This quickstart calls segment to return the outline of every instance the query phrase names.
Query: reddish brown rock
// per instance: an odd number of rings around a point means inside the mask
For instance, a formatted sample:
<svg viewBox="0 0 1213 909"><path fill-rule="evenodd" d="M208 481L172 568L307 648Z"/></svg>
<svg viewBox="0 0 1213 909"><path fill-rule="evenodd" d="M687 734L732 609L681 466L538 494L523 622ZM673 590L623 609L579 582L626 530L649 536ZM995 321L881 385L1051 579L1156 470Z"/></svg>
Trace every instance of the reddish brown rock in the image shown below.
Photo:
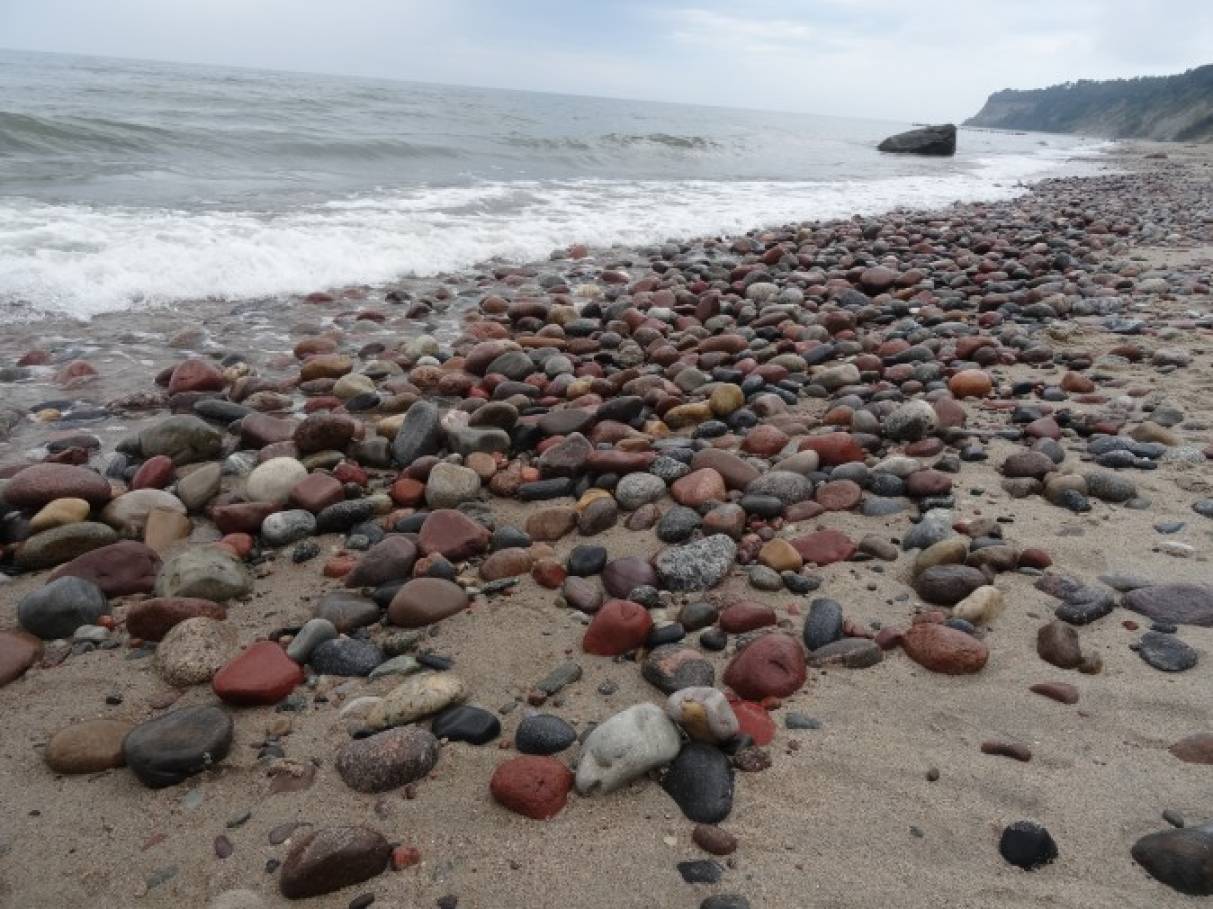
<svg viewBox="0 0 1213 909"><path fill-rule="evenodd" d="M344 583L346 587L377 587L388 582L408 578L417 557L417 548L415 543L406 536L395 534L388 536L368 549L345 578Z"/></svg>
<svg viewBox="0 0 1213 909"><path fill-rule="evenodd" d="M550 542L558 540L570 533L577 526L578 514L574 508L566 506L553 506L532 511L528 516L525 523L525 530L532 540Z"/></svg>
<svg viewBox="0 0 1213 909"><path fill-rule="evenodd" d="M465 609L469 602L468 594L457 584L446 579L424 577L407 581L396 593L388 607L387 618L392 624L406 628L424 627L440 621Z"/></svg>
<svg viewBox="0 0 1213 909"><path fill-rule="evenodd" d="M609 450L594 450L587 455L585 463L586 469L594 472L623 474L644 471L649 467L656 458L656 453L651 451L626 451L615 449Z"/></svg>
<svg viewBox="0 0 1213 909"><path fill-rule="evenodd" d="M725 481L719 472L711 468L699 468L675 481L671 486L671 495L674 500L687 507L696 508L710 501L724 501L727 496Z"/></svg>
<svg viewBox="0 0 1213 909"><path fill-rule="evenodd" d="M759 702L768 697L784 698L798 690L805 682L807 674L804 652L800 642L783 633L771 633L758 638L743 649L731 660L724 674L724 682L743 698Z"/></svg>
<svg viewBox="0 0 1213 909"><path fill-rule="evenodd" d="M850 559L858 547L848 536L836 530L827 530L813 533L790 541L805 562L823 566Z"/></svg>
<svg viewBox="0 0 1213 909"><path fill-rule="evenodd" d="M253 412L242 418L240 426L240 437L243 448L260 449L272 444L289 442L293 439L298 423L294 420L275 417L263 413Z"/></svg>
<svg viewBox="0 0 1213 909"><path fill-rule="evenodd" d="M557 815L564 807L574 779L570 770L557 758L546 756L525 755L512 759L497 767L490 780L490 792L497 802L511 811L536 820L547 820Z"/></svg>
<svg viewBox="0 0 1213 909"><path fill-rule="evenodd" d="M947 474L933 469L915 471L906 478L906 491L909 496L917 498L933 496L942 496L950 493L953 485L952 478Z"/></svg>
<svg viewBox="0 0 1213 909"><path fill-rule="evenodd" d="M1213 733L1197 733L1188 736L1174 743L1168 750L1173 756L1186 763L1201 764L1213 764Z"/></svg>
<svg viewBox="0 0 1213 909"><path fill-rule="evenodd" d="M53 580L65 576L79 577L95 583L109 598L151 592L161 565L161 560L157 552L145 544L135 541L121 541L88 552L58 567L47 580Z"/></svg>
<svg viewBox="0 0 1213 909"><path fill-rule="evenodd" d="M266 517L281 510L282 506L274 503L237 503L233 504L211 506L209 516L220 532L226 535L237 534L246 534L253 535L258 533Z"/></svg>
<svg viewBox="0 0 1213 909"><path fill-rule="evenodd" d="M657 582L656 572L648 561L638 556L627 556L609 561L601 574L604 587L610 596L624 599L636 586L655 586Z"/></svg>
<svg viewBox="0 0 1213 909"><path fill-rule="evenodd" d="M731 634L741 633L776 624L777 618L774 610L767 606L751 601L740 601L725 608L720 614L718 621L720 628L724 631Z"/></svg>
<svg viewBox="0 0 1213 909"><path fill-rule="evenodd" d="M336 450L344 450L354 437L359 425L350 417L342 414L328 413L313 413L306 417L296 428L293 435L293 440L299 453L303 455L321 451Z"/></svg>
<svg viewBox="0 0 1213 909"><path fill-rule="evenodd" d="M839 432L808 437L801 440L798 447L800 451L816 451L823 466L835 466L850 462L863 461L865 457L865 451L850 433Z"/></svg>
<svg viewBox="0 0 1213 909"><path fill-rule="evenodd" d="M708 853L722 856L731 854L737 850L737 838L720 827L698 823L693 830L692 835L693 842Z"/></svg>
<svg viewBox="0 0 1213 909"><path fill-rule="evenodd" d="M1030 685L1030 691L1064 704L1071 705L1077 703L1079 699L1079 690L1071 684L1060 682L1043 682Z"/></svg>
<svg viewBox="0 0 1213 909"><path fill-rule="evenodd" d="M583 638L582 647L586 653L608 656L620 655L643 646L652 627L652 619L644 607L634 602L618 599L607 601L594 616Z"/></svg>
<svg viewBox="0 0 1213 909"><path fill-rule="evenodd" d="M967 369L958 372L948 380L949 389L956 398L975 397L984 397L990 393L993 387L992 379L984 370L976 369Z"/></svg>
<svg viewBox="0 0 1213 909"><path fill-rule="evenodd" d="M937 623L923 622L912 625L902 636L901 645L911 659L931 671L954 675L975 673L981 670L987 663L989 652L985 644L965 632Z"/></svg>
<svg viewBox="0 0 1213 909"><path fill-rule="evenodd" d="M149 488L163 489L171 482L174 471L173 460L166 455L157 455L148 459L140 466L131 480L130 487L133 490Z"/></svg>
<svg viewBox="0 0 1213 909"><path fill-rule="evenodd" d="M862 491L858 484L850 480L833 480L820 485L816 491L814 498L826 511L837 511L848 510L856 506L861 499Z"/></svg>
<svg viewBox="0 0 1213 909"><path fill-rule="evenodd" d="M160 641L172 627L189 618L202 617L218 620L226 619L226 610L224 606L206 599L181 597L164 597L145 600L134 604L126 611L126 628L129 636L149 641Z"/></svg>
<svg viewBox="0 0 1213 909"><path fill-rule="evenodd" d="M292 506L317 514L327 507L345 500L344 488L339 480L328 474L321 472L313 472L293 486L290 491L288 500Z"/></svg>
<svg viewBox="0 0 1213 909"><path fill-rule="evenodd" d="M111 498L111 489L109 483L97 473L84 467L67 464L37 464L25 468L16 473L5 487L4 498L10 506L31 510L39 509L55 499L68 498L77 498L85 500L95 507L106 504Z"/></svg>
<svg viewBox="0 0 1213 909"><path fill-rule="evenodd" d="M528 573L531 569L533 562L533 557L528 549L511 547L499 550L488 556L480 565L479 574L484 580L489 581L497 580L508 577L516 577Z"/></svg>
<svg viewBox="0 0 1213 909"><path fill-rule="evenodd" d="M482 553L488 548L491 535L487 529L461 512L450 509L440 509L431 513L424 522L419 533L419 542L422 553L426 555L439 554L450 560L460 561Z"/></svg>
<svg viewBox="0 0 1213 909"><path fill-rule="evenodd" d="M24 632L16 631L0 631L0 688L22 676L25 672L43 653L43 645L41 640Z"/></svg>
<svg viewBox="0 0 1213 909"><path fill-rule="evenodd" d="M212 687L216 695L226 703L243 706L272 705L286 698L304 679L303 669L288 657L280 645L272 641L262 641L253 644L219 670L212 679Z"/></svg>
<svg viewBox="0 0 1213 909"><path fill-rule="evenodd" d="M223 373L211 362L195 358L190 358L181 363L173 370L168 385L168 391L170 395L188 392L221 391L225 384Z"/></svg>
<svg viewBox="0 0 1213 909"><path fill-rule="evenodd" d="M49 767L57 773L72 774L93 773L124 766L123 741L133 727L130 722L112 719L94 719L68 726L55 734L48 743L44 753L44 759Z"/></svg>
<svg viewBox="0 0 1213 909"><path fill-rule="evenodd" d="M696 470L709 468L716 471L729 489L743 490L751 482L760 476L759 470L733 453L714 448L706 448L695 453L692 459L691 466Z"/></svg>
<svg viewBox="0 0 1213 909"><path fill-rule="evenodd" d="M743 451L763 457L771 457L784 449L790 439L788 435L769 423L762 423L755 427L746 434L741 446Z"/></svg>
<svg viewBox="0 0 1213 909"><path fill-rule="evenodd" d="M383 872L387 868L392 847L380 833L365 827L330 827L302 834L296 839L281 868L279 886L282 895L289 899L301 899L326 894L367 880Z"/></svg>

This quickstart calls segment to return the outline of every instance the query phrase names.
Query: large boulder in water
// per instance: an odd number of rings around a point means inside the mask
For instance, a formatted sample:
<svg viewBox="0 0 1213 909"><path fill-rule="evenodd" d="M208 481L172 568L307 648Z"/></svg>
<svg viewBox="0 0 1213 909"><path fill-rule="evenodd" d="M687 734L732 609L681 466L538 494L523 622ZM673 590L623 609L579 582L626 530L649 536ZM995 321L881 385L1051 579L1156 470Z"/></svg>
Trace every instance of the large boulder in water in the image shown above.
<svg viewBox="0 0 1213 909"><path fill-rule="evenodd" d="M891 136L879 144L878 150L883 152L946 156L955 155L957 130L954 124L944 124L920 128Z"/></svg>

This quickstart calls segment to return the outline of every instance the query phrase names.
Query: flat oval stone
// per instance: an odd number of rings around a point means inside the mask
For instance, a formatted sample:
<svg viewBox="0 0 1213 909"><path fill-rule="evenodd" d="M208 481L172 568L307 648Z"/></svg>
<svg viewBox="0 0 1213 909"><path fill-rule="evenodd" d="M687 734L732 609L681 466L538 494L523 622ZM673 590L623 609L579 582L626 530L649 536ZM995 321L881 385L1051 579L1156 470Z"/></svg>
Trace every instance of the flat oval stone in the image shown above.
<svg viewBox="0 0 1213 909"><path fill-rule="evenodd" d="M123 743L127 735L134 727L131 723L119 720L97 719L74 724L58 731L51 739L44 753L44 759L50 768L59 773L72 774L97 772L124 766Z"/></svg>
<svg viewBox="0 0 1213 909"><path fill-rule="evenodd" d="M559 717L548 714L538 714L525 717L519 725L514 736L515 749L524 754L541 755L551 755L564 750L571 746L577 739L576 729Z"/></svg>
<svg viewBox="0 0 1213 909"><path fill-rule="evenodd" d="M989 651L985 644L965 632L940 624L924 622L912 625L902 636L901 644L909 657L929 670L946 674L968 674L980 671L988 661Z"/></svg>
<svg viewBox="0 0 1213 909"><path fill-rule="evenodd" d="M460 705L447 709L435 716L431 723L432 734L440 739L464 742L475 745L482 745L498 737L501 730L500 721L490 712L481 708L464 705Z"/></svg>
<svg viewBox="0 0 1213 909"><path fill-rule="evenodd" d="M408 726L386 730L364 738L348 741L340 750L336 764L338 772L349 787L360 792L382 792L417 781L427 775L437 763L440 751L438 741L434 734L417 726Z"/></svg>
<svg viewBox="0 0 1213 909"><path fill-rule="evenodd" d="M692 741L684 746L667 770L662 782L662 787L678 805L687 818L698 823L718 823L726 818L731 811L734 787L733 768L726 755L713 745Z"/></svg>
<svg viewBox="0 0 1213 909"><path fill-rule="evenodd" d="M230 715L219 707L202 706L177 709L136 726L126 737L122 746L126 763L142 783L150 788L161 788L178 784L190 776L209 768L226 757L232 743L233 725Z"/></svg>
<svg viewBox="0 0 1213 909"><path fill-rule="evenodd" d="M300 899L327 894L368 880L384 871L390 858L391 846L381 834L366 827L333 827L319 829L305 834L295 842L283 863L279 880L279 889L287 899Z"/></svg>
<svg viewBox="0 0 1213 909"><path fill-rule="evenodd" d="M416 578L405 583L394 596L387 610L388 619L392 624L406 628L420 628L440 621L465 609L470 601L467 594L457 583L439 578Z"/></svg>

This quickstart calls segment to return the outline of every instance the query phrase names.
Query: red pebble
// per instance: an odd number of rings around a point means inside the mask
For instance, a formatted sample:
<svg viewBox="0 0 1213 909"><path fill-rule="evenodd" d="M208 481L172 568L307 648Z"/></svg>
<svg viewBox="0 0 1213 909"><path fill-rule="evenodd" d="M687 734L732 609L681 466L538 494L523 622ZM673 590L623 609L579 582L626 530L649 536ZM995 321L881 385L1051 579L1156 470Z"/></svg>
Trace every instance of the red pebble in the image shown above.
<svg viewBox="0 0 1213 909"><path fill-rule="evenodd" d="M400 845L392 849L391 858L391 866L393 871L399 871L420 863L421 859L421 851L415 847Z"/></svg>
<svg viewBox="0 0 1213 909"><path fill-rule="evenodd" d="M652 618L643 606L627 600L613 599L607 601L594 616L583 638L582 647L586 653L608 656L619 655L638 648L644 644L652 627Z"/></svg>
<svg viewBox="0 0 1213 909"><path fill-rule="evenodd" d="M511 811L536 820L551 819L563 809L573 782L573 774L561 761L553 757L526 755L509 760L497 767L490 781L490 791L495 801Z"/></svg>

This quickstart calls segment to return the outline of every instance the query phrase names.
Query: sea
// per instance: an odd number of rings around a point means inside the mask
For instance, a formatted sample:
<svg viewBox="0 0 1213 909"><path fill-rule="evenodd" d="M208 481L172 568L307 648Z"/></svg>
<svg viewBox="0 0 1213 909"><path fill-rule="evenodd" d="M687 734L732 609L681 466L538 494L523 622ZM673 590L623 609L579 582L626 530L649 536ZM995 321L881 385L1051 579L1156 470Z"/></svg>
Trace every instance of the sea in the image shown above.
<svg viewBox="0 0 1213 909"><path fill-rule="evenodd" d="M0 50L0 318L7 320L72 319L208 300L241 300L452 273L492 262L536 262L575 242L605 249L740 232L769 225L1012 197L1034 180L1080 168L1101 145L1081 138L962 130L955 158L925 158L877 153L878 141L910 123L247 69Z"/></svg>

